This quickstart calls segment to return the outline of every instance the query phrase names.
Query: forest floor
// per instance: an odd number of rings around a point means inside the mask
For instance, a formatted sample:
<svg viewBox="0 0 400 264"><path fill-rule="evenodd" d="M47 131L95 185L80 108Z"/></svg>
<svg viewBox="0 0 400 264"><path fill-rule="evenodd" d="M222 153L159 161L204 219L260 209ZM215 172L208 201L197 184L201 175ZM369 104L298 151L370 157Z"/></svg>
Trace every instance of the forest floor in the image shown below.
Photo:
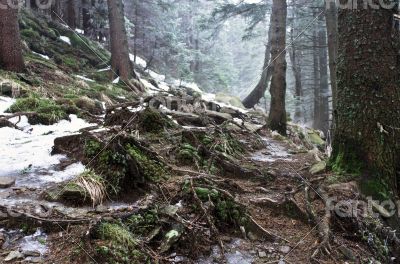
<svg viewBox="0 0 400 264"><path fill-rule="evenodd" d="M396 258L399 241L382 217L370 215L341 217L333 209L325 210L329 197L336 197L338 201L364 200L353 177L333 173L327 164L326 145L317 131L295 124L289 124L287 138L266 129L266 116L262 111L241 109L237 98L203 93L194 84L183 87L167 84L163 76L137 65L140 81L146 88L147 94L136 96L123 83L110 83L111 72L104 64L110 55L100 46L56 23L51 24L23 13L22 24L27 72L22 74L0 73L1 90L0 105L0 149L3 155L0 164L0 263L291 263L399 263ZM91 56L92 49L86 52L88 44L102 56ZM40 34L41 38L31 37ZM10 108L12 113L4 112Z"/></svg>

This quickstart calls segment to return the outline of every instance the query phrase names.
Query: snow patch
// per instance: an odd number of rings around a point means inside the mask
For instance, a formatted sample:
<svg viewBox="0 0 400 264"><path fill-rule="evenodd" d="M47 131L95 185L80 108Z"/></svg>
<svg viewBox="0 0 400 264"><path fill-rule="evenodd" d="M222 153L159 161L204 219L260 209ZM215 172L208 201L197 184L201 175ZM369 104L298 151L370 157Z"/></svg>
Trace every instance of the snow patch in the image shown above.
<svg viewBox="0 0 400 264"><path fill-rule="evenodd" d="M95 82L95 81L84 76L79 75L75 75L75 77L76 77L83 80L90 82Z"/></svg>
<svg viewBox="0 0 400 264"><path fill-rule="evenodd" d="M120 77L117 77L116 79L111 82L114 84L118 84L120 80Z"/></svg>
<svg viewBox="0 0 400 264"><path fill-rule="evenodd" d="M50 60L49 56L45 55L32 51L32 53L41 57L47 60Z"/></svg>
<svg viewBox="0 0 400 264"><path fill-rule="evenodd" d="M76 27L75 32L76 32L80 34L84 34L84 30L77 28Z"/></svg>
<svg viewBox="0 0 400 264"><path fill-rule="evenodd" d="M155 81L160 82L164 82L166 77L164 76L166 75L162 75L150 70L148 70L148 72L151 78L152 77Z"/></svg>
<svg viewBox="0 0 400 264"><path fill-rule="evenodd" d="M96 124L90 124L74 115L69 115L70 121L64 120L50 126L40 125L30 125L26 116L23 116L18 124L20 130L7 127L0 128L0 153L7 153L7 155L3 155L0 161L0 177L9 176L17 178L16 182L16 186L25 184L31 186L35 181L40 186L42 182L46 182L50 181L55 182L63 180L69 177L73 177L84 170L84 166L80 164L75 165L62 172L56 172L54 169L55 165L59 164L61 160L65 158L63 155L50 155L55 138L73 134L83 128L95 125ZM0 103L0 109L5 110L12 104L13 100L1 98ZM17 122L19 118L11 118L11 122Z"/></svg>
<svg viewBox="0 0 400 264"><path fill-rule="evenodd" d="M96 72L103 72L111 70L111 67L106 67L108 68L101 69Z"/></svg>
<svg viewBox="0 0 400 264"><path fill-rule="evenodd" d="M65 36L60 36L60 39L66 43L70 45L71 45L71 41L69 37Z"/></svg>
<svg viewBox="0 0 400 264"><path fill-rule="evenodd" d="M15 103L16 100L12 98L8 97L4 97L0 96L0 113L4 115L5 114L4 112Z"/></svg>
<svg viewBox="0 0 400 264"><path fill-rule="evenodd" d="M41 229L37 229L35 233L32 235L23 237L21 244L20 243L20 248L23 253L26 252L36 252L40 253L41 256L45 255L48 251L48 249L45 243L44 243L47 239L47 235L43 233Z"/></svg>
<svg viewBox="0 0 400 264"><path fill-rule="evenodd" d="M144 68L148 67L147 66L147 62L142 58L138 56L136 56L136 64ZM132 62L134 61L134 56L133 54L129 54L129 57Z"/></svg>

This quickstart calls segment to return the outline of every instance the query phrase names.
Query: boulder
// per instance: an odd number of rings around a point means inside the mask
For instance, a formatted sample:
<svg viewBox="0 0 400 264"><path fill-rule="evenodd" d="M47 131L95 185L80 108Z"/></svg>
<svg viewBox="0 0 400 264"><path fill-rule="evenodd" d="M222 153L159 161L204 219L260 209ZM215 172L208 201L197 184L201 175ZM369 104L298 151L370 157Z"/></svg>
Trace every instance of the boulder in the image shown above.
<svg viewBox="0 0 400 264"><path fill-rule="evenodd" d="M103 107L101 103L101 102L91 99L85 96L84 96L74 100L75 105L79 108L88 112L94 115L98 115L103 113Z"/></svg>
<svg viewBox="0 0 400 264"><path fill-rule="evenodd" d="M240 108L245 109L245 108L241 101L238 97L234 96L232 96L222 93L217 93L215 99L217 101L229 105Z"/></svg>
<svg viewBox="0 0 400 264"><path fill-rule="evenodd" d="M0 177L0 188L8 188L14 185L15 183L15 178L11 177Z"/></svg>
<svg viewBox="0 0 400 264"><path fill-rule="evenodd" d="M5 262L9 262L14 261L18 259L22 259L24 256L23 254L18 251L11 251L6 257L4 260Z"/></svg>
<svg viewBox="0 0 400 264"><path fill-rule="evenodd" d="M326 163L325 161L321 161L317 163L312 166L309 171L311 174L315 175L325 171L326 167Z"/></svg>

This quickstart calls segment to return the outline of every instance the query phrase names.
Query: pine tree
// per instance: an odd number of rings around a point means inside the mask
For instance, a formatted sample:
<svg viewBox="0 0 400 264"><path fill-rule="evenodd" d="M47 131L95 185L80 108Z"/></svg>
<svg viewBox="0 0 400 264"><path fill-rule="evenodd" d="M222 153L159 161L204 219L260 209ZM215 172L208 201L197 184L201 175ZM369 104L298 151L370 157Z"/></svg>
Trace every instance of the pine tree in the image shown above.
<svg viewBox="0 0 400 264"><path fill-rule="evenodd" d="M339 44L337 106L335 112L335 121L336 125L333 146L332 160L334 169L351 173L360 174L361 190L368 195L373 195L377 198L387 198L392 190L397 194L400 166L400 85L399 81L400 69L398 62L399 46L399 34L398 29L392 27L392 21L395 10L391 10L383 8L375 9L363 9L361 4L359 10L340 9L338 18ZM380 4L377 0L373 4Z"/></svg>
<svg viewBox="0 0 400 264"><path fill-rule="evenodd" d="M20 72L24 70L24 63L22 53L22 48L19 30L18 17L18 9L14 8L16 5L13 7L9 7L6 0L0 0L2 7L7 6L7 8L0 8L0 68L7 70L12 71Z"/></svg>
<svg viewBox="0 0 400 264"><path fill-rule="evenodd" d="M273 0L272 15L272 19L271 23L272 27L271 46L271 58L273 61L274 67L272 75L270 90L271 96L271 102L268 120L270 129L276 131L282 135L286 135L286 123L287 119L286 114L285 100L286 86L286 70L287 66L286 61L286 53L285 49L286 41L286 30L287 8L287 4L286 0Z"/></svg>
<svg viewBox="0 0 400 264"><path fill-rule="evenodd" d="M124 13L124 9L123 5L122 0L108 0L108 4L110 31L111 52L112 56L112 68L114 72L123 80L129 80L133 75L133 69L132 64L129 57L129 51L127 35L125 26Z"/></svg>

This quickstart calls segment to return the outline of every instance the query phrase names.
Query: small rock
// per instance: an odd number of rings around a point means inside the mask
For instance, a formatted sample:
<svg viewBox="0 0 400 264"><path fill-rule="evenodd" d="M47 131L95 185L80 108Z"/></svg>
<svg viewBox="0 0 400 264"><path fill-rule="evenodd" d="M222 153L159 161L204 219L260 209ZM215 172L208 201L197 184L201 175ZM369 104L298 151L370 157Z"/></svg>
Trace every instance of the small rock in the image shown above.
<svg viewBox="0 0 400 264"><path fill-rule="evenodd" d="M14 185L15 183L15 178L9 177L0 177L0 188L8 188Z"/></svg>
<svg viewBox="0 0 400 264"><path fill-rule="evenodd" d="M259 250L258 255L260 258L264 258L267 257L267 253L264 251L260 251Z"/></svg>
<svg viewBox="0 0 400 264"><path fill-rule="evenodd" d="M4 260L6 262L12 261L14 260L21 259L25 256L18 251L11 251L6 257Z"/></svg>
<svg viewBox="0 0 400 264"><path fill-rule="evenodd" d="M347 247L343 245L338 248L338 249L343 255L347 260L354 261L356 260L356 256L354 254L352 250Z"/></svg>
<svg viewBox="0 0 400 264"><path fill-rule="evenodd" d="M108 208L106 206L102 205L98 205L97 207L96 205L95 212L98 213L104 213L108 212Z"/></svg>
<svg viewBox="0 0 400 264"><path fill-rule="evenodd" d="M254 233L250 232L249 233L248 231L247 236L251 241L256 241L258 238Z"/></svg>
<svg viewBox="0 0 400 264"><path fill-rule="evenodd" d="M315 164L310 168L309 172L314 175L318 174L324 171L325 171L326 167L326 163L325 161L321 161Z"/></svg>
<svg viewBox="0 0 400 264"><path fill-rule="evenodd" d="M287 263L283 260L281 260L277 263L280 264L284 264Z"/></svg>
<svg viewBox="0 0 400 264"><path fill-rule="evenodd" d="M286 254L290 252L291 248L288 246L281 246L279 250L281 252L284 254Z"/></svg>

